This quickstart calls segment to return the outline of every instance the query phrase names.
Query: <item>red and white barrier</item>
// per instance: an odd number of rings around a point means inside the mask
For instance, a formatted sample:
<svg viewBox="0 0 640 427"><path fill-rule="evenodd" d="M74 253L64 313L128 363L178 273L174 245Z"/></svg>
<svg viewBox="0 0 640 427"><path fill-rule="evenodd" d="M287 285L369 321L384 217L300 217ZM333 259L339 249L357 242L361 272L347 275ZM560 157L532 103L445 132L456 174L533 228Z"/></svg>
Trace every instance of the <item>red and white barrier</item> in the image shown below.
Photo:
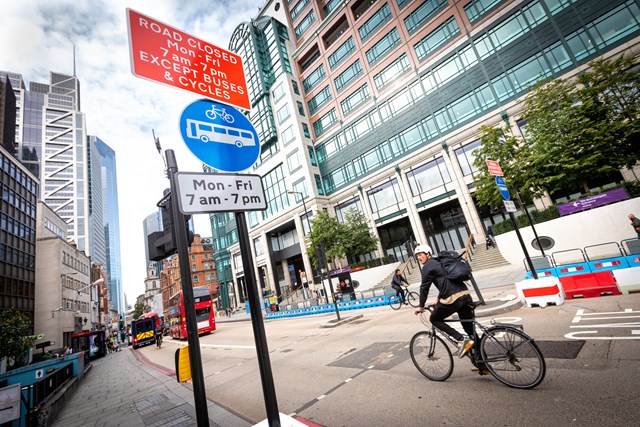
<svg viewBox="0 0 640 427"><path fill-rule="evenodd" d="M564 292L558 277L552 276L536 279L528 279L515 283L518 296L524 299L528 307L538 306L545 307L550 304L556 305L560 305L564 303Z"/></svg>

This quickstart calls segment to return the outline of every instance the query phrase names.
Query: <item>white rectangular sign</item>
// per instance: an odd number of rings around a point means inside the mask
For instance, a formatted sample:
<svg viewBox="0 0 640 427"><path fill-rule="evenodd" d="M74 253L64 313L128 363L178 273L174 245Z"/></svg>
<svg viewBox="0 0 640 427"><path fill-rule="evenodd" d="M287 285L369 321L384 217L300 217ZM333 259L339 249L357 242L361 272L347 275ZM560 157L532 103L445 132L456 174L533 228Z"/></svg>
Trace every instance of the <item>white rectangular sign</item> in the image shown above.
<svg viewBox="0 0 640 427"><path fill-rule="evenodd" d="M507 212L517 212L517 210L514 201L508 200L503 200L505 208Z"/></svg>
<svg viewBox="0 0 640 427"><path fill-rule="evenodd" d="M203 213L245 211L266 210L267 204L260 175L238 174L223 174L187 173L177 172L176 176L178 185L178 197L180 210L184 215Z"/></svg>

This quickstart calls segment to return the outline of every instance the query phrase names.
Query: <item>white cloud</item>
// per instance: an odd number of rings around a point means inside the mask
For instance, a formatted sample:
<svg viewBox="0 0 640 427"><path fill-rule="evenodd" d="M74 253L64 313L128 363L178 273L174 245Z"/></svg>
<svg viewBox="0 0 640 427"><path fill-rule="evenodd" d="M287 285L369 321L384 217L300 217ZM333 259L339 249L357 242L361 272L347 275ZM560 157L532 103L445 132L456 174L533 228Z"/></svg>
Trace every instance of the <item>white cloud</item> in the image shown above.
<svg viewBox="0 0 640 427"><path fill-rule="evenodd" d="M74 73L73 48L75 44L76 73L81 83L81 109L86 115L88 133L99 137L116 152L118 179L123 286L130 303L144 290L145 264L142 225L144 218L155 211L155 205L169 184L164 174L164 164L153 144L151 129L155 129L164 149L174 149L180 171L201 171L201 162L191 154L182 140L178 129L179 117L184 108L199 96L135 77L130 70L128 37L125 8L130 8L226 49L230 36L238 24L255 16L261 4L251 1L182 2L165 0L123 1L99 1L53 0L45 2L34 0L15 0L3 5L3 12L0 16L0 37L4 42L0 52L0 69L20 73L27 82L49 82L49 71ZM205 214L196 217L196 232L209 236L210 230Z"/></svg>

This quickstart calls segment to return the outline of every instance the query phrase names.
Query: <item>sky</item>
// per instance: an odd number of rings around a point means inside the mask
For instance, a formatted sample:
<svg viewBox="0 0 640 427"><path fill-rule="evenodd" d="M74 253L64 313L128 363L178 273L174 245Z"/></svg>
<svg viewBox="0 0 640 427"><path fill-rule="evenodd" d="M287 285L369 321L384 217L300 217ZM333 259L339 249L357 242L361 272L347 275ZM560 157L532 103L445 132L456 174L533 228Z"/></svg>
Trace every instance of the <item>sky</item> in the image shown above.
<svg viewBox="0 0 640 427"><path fill-rule="evenodd" d="M26 87L31 82L48 83L50 71L74 74L74 44L75 46L75 72L81 84L81 111L85 114L88 134L97 136L115 151L119 197L120 235L123 287L130 305L143 290L146 273L143 220L157 210L156 205L164 189L169 187L163 159L154 146L152 128L164 148L174 150L180 172L202 172L202 164L188 149L181 137L179 127L180 114L191 103L201 98L195 94L136 77L131 71L126 12L127 7L225 49L235 28L257 15L265 0L222 0L194 1L146 0L142 1L98 0L14 0L3 3L0 21L0 69L22 74ZM207 214L194 215L195 231L203 236L211 236Z"/></svg>

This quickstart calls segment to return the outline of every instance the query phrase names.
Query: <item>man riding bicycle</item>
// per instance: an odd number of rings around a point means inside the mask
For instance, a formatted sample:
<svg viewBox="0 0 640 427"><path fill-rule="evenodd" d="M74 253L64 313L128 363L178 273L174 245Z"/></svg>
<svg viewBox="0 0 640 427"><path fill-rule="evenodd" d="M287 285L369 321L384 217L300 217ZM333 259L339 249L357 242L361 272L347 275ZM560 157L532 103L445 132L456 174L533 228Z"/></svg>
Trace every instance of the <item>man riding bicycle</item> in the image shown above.
<svg viewBox="0 0 640 427"><path fill-rule="evenodd" d="M441 263L432 256L432 249L427 245L419 245L413 250L421 264L421 279L419 308L414 311L416 315L423 312L431 284L435 284L439 292L429 319L432 325L458 341L458 355L461 359L474 345L473 317L473 311L469 304L473 302L464 282L445 278ZM469 320L469 322L461 322L464 330L467 334L466 338L443 320L458 312L459 320Z"/></svg>
<svg viewBox="0 0 640 427"><path fill-rule="evenodd" d="M410 285L405 278L401 274L400 270L396 268L392 281L391 285L397 293L396 295L398 299L404 303L405 305L408 304L406 300L406 292L402 285L403 282L408 285Z"/></svg>

